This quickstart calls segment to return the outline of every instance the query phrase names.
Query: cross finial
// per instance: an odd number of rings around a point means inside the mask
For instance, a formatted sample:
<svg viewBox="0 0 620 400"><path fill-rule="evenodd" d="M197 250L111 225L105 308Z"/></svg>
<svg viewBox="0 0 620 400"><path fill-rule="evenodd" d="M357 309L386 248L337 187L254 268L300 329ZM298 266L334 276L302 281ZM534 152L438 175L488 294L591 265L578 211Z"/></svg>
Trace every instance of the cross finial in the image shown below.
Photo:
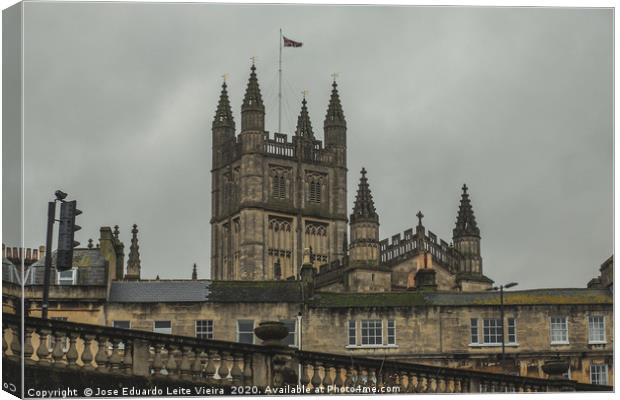
<svg viewBox="0 0 620 400"><path fill-rule="evenodd" d="M339 76L339 74L334 72L334 73L331 74L332 78L333 78L333 82L335 82L337 77Z"/></svg>
<svg viewBox="0 0 620 400"><path fill-rule="evenodd" d="M466 184L463 184L462 189L464 193L467 193L468 188Z"/></svg>
<svg viewBox="0 0 620 400"><path fill-rule="evenodd" d="M419 225L421 226L422 224L422 219L424 216L421 211L418 211L418 213L416 215L419 221L418 224Z"/></svg>
<svg viewBox="0 0 620 400"><path fill-rule="evenodd" d="M362 176L365 176L367 172L365 168L363 166L361 172Z"/></svg>

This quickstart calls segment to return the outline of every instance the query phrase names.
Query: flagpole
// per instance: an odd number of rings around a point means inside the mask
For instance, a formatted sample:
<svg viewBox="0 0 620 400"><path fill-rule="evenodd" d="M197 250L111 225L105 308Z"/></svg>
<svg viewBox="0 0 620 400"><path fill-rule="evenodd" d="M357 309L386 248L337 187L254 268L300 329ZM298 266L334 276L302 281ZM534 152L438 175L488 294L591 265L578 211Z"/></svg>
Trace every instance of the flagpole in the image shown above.
<svg viewBox="0 0 620 400"><path fill-rule="evenodd" d="M278 133L281 133L281 114L282 92L282 30L280 27L279 50L279 80L278 103Z"/></svg>

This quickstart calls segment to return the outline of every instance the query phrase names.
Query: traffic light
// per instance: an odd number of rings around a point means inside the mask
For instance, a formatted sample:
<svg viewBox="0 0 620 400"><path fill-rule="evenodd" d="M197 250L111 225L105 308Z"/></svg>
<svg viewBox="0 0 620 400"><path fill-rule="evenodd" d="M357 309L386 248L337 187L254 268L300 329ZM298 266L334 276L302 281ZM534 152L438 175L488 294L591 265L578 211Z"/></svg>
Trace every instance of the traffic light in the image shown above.
<svg viewBox="0 0 620 400"><path fill-rule="evenodd" d="M81 210L77 209L77 203L74 199L73 201L62 202L61 205L59 225L59 234L56 267L58 271L68 270L72 268L73 252L73 248L79 245L80 243L74 240L74 233L82 228L74 223L76 216L82 214Z"/></svg>

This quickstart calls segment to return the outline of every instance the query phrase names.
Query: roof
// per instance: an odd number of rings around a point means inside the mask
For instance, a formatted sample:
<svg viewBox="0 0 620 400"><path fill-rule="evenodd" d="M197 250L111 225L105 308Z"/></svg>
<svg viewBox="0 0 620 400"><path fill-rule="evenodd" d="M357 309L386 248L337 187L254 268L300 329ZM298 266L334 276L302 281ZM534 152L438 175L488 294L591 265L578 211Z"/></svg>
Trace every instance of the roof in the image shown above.
<svg viewBox="0 0 620 400"><path fill-rule="evenodd" d="M154 280L150 281L112 281L109 302L129 302L137 303L164 302L203 302L238 303L242 302L261 303L302 302L301 286L299 281L222 281L200 280Z"/></svg>
<svg viewBox="0 0 620 400"><path fill-rule="evenodd" d="M500 297L498 292L447 292L409 291L407 292L356 293L335 293L321 292L316 294L313 302L316 307L338 308L343 307L400 307L423 306L477 306L500 305ZM531 290L504 292L504 305L591 304L612 304L613 297L610 291L594 289L539 289Z"/></svg>
<svg viewBox="0 0 620 400"><path fill-rule="evenodd" d="M73 266L81 267L106 266L106 260L101 252L99 248L77 248L73 250ZM39 267L43 267L45 264L45 258L41 258L31 266ZM56 261L57 253L55 250L52 254L52 267L56 267Z"/></svg>

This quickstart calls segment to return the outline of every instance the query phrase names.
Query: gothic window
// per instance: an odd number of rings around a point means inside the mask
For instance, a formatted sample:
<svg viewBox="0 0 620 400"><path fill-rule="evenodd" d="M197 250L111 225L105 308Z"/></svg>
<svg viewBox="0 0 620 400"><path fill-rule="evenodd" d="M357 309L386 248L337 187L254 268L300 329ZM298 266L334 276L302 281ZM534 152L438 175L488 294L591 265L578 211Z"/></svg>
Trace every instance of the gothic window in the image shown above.
<svg viewBox="0 0 620 400"><path fill-rule="evenodd" d="M283 168L277 167L272 167L270 172L271 182L271 194L272 198L276 199L283 200L287 198L287 184L288 170Z"/></svg>
<svg viewBox="0 0 620 400"><path fill-rule="evenodd" d="M296 274L296 270L293 266L292 254L293 244L293 236L291 220L285 218L275 217L270 217L268 223L267 241L268 255L267 263L274 266L273 273L273 279L285 279Z"/></svg>
<svg viewBox="0 0 620 400"><path fill-rule="evenodd" d="M321 174L315 173L308 173L306 176L306 189L307 197L306 195L307 202L317 204L322 202L325 180L325 176Z"/></svg>
<svg viewBox="0 0 620 400"><path fill-rule="evenodd" d="M317 263L318 266L328 262L328 255L329 251L328 246L328 239L327 235L328 229L327 225L316 222L306 222L305 228L304 247L307 247L311 249L311 257L312 261Z"/></svg>

